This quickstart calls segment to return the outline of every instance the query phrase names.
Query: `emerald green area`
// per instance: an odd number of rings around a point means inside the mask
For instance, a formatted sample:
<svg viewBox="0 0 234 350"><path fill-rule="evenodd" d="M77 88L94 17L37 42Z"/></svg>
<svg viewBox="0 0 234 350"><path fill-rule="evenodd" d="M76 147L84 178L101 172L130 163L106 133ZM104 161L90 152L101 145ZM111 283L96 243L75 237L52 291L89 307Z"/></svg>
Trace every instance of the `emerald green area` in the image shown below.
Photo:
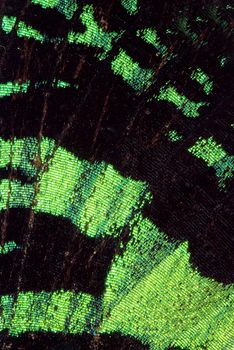
<svg viewBox="0 0 234 350"><path fill-rule="evenodd" d="M10 95L14 94L23 93L27 93L28 89L31 85L30 81L26 81L25 83L11 82L4 83L0 84L0 98L12 96ZM78 85L76 84L73 85L65 81L61 80L54 80L52 84L51 84L53 88L60 88L64 89L67 88L71 88L78 89ZM36 89L45 86L49 86L48 82L44 81L39 81L41 82L37 82L32 86Z"/></svg>
<svg viewBox="0 0 234 350"><path fill-rule="evenodd" d="M26 93L30 84L30 81L28 81L24 83L13 82L1 83L0 86L0 98L6 97L11 95L13 94L22 93Z"/></svg>
<svg viewBox="0 0 234 350"><path fill-rule="evenodd" d="M39 191L36 197L36 203L33 207L35 212L44 212L56 216L60 216L68 218L83 232L91 237L118 236L123 228L132 217L148 199L148 192L147 187L144 183L135 181L129 178L124 178L110 165L103 163L91 163L84 161L80 161L73 155L60 147L56 151L52 159L47 161L47 158L51 156L55 146L54 141L47 139L42 139L40 146L40 158L38 154L38 143L36 139L30 138L15 140L13 144L9 141L0 140L0 167L3 168L9 164L16 169L21 169L28 177L34 178L38 171ZM11 183L7 180L1 180L0 185L1 194L0 207L1 210L5 209L8 201L8 193L11 185L11 193L9 203L9 207L31 207L35 191L34 185L26 185L22 186L18 180L11 181ZM37 170L38 157L40 160L41 168Z"/></svg>
<svg viewBox="0 0 234 350"><path fill-rule="evenodd" d="M203 86L204 92L208 95L212 92L213 88L213 83L209 78L207 74L203 72L200 68L198 68L192 72L191 77L192 79L197 81L197 82Z"/></svg>
<svg viewBox="0 0 234 350"><path fill-rule="evenodd" d="M202 276L190 266L187 243L183 243L173 252L154 267L136 282L135 286L129 290L127 294L119 297L118 304L114 304L111 310L109 308L115 284L118 284L119 276L113 277L113 285L108 284L104 297L104 316L100 331L104 333L120 332L124 336L131 336L150 346L150 350L166 349L173 345L192 350L203 349L210 350L223 349L232 350L232 341L234 337L234 286L225 286Z"/></svg>
<svg viewBox="0 0 234 350"><path fill-rule="evenodd" d="M33 187L28 185L24 185L22 186L20 181L15 180L10 182L10 181L5 179L0 181L0 190L1 194L0 201L0 210L6 210L8 203L8 194L10 191L11 195L9 201L9 207L12 208L30 208L32 205L33 200L34 196L34 191Z"/></svg>
<svg viewBox="0 0 234 350"><path fill-rule="evenodd" d="M83 33L76 33L72 31L68 33L68 42L70 43L87 45L96 48L103 49L101 50L105 51L98 56L100 60L106 58L108 53L112 48L112 42L117 40L120 38L120 34L113 32L109 32L105 31L99 26L94 17L94 7L91 5L87 5L83 7L83 11L80 16L81 23L86 27L86 31Z"/></svg>
<svg viewBox="0 0 234 350"><path fill-rule="evenodd" d="M221 145L216 142L213 137L207 138L209 139L199 138L193 146L188 149L188 151L198 158L199 158L206 162L207 165L214 168L216 172L216 175L218 178L219 185L221 189L225 189L225 184L227 179L232 178L234 170L234 156L230 155L223 149Z"/></svg>
<svg viewBox="0 0 234 350"><path fill-rule="evenodd" d="M96 56L101 60L105 59L113 47L113 43L120 39L123 33L109 32L103 29L98 24L95 19L93 5L85 5L80 16L81 23L87 28L83 33L77 33L73 31L69 32L67 37L69 44L86 45L102 50ZM154 69L147 69L140 67L139 63L134 61L122 48L114 58L111 63L111 68L114 74L121 76L124 81L134 89L138 93L146 92L152 84L154 79L155 73ZM199 108L210 105L205 102L195 102L190 100L185 96L179 93L174 85L166 85L161 87L156 100L159 101L163 100L174 104L186 117L195 118L200 115ZM21 21L16 25L17 35L20 37L33 38L38 41L45 42L57 43L63 40L57 37L53 38L49 38ZM146 28L137 31L137 35L157 49L160 55L165 55L168 51L166 46L161 43L156 30L151 28ZM210 94L213 88L213 83L206 74L199 67L191 73L191 78L201 84L206 94ZM13 19L4 17L2 27L7 33L15 26L7 23L15 23ZM68 83L64 82L57 83L57 87L68 87ZM46 2L47 6L52 6L53 3ZM34 0L38 2L43 0ZM168 60L172 57L169 55ZM4 90L3 96L6 90Z"/></svg>
<svg viewBox="0 0 234 350"><path fill-rule="evenodd" d="M202 277L189 263L190 256L187 242L180 244L176 241L169 241L166 235L162 232L148 219L142 216L143 206L151 201L152 197L145 183L122 177L113 167L102 162L91 162L80 160L62 147L55 148L55 141L44 137L38 145L38 140L33 138L7 140L0 139L0 168L5 168L10 165L13 169L20 169L26 176L33 177L38 176L38 184L23 185L17 180L4 179L0 181L0 209L5 211L7 202L9 207L32 207L35 213L42 212L67 218L80 228L83 233L91 237L104 237L110 235L116 239L116 253L105 281L105 290L102 297L95 298L87 294L60 290L53 292L21 292L16 296L7 295L0 298L0 330L8 330L11 335L17 336L25 332L62 332L66 334L80 334L84 332L92 334L118 332L123 335L131 336L150 346L150 350L166 349L172 345L196 350L204 347L208 350L225 349L232 350L234 289L233 285L225 286L210 279ZM218 147L219 152L211 162L213 166L228 156ZM210 147L206 147L204 152L206 159L211 158ZM122 236L127 226L128 237L125 241ZM211 139L210 144L214 147Z"/></svg>
<svg viewBox="0 0 234 350"><path fill-rule="evenodd" d="M59 88L64 88L71 87L71 84L67 82L60 80L59 80L53 85Z"/></svg>
<svg viewBox="0 0 234 350"><path fill-rule="evenodd" d="M171 142L174 142L181 141L183 138L181 135L180 136L176 130L170 130L167 134L168 137Z"/></svg>
<svg viewBox="0 0 234 350"><path fill-rule="evenodd" d="M14 29L15 29L18 37L22 38L33 39L42 43L48 42L53 43L57 43L61 42L61 39L56 37L57 38L50 38L45 35L44 35L38 30L28 25L23 21L16 22L17 18L16 17L12 17L4 16L2 20L1 28L8 34Z"/></svg>
<svg viewBox="0 0 234 350"><path fill-rule="evenodd" d="M59 0L32 0L31 1L33 4L37 4L41 6L41 7L45 9L48 8L56 8L57 4L58 6Z"/></svg>
<svg viewBox="0 0 234 350"><path fill-rule="evenodd" d="M92 311L94 297L84 293L77 293L70 291L59 290L54 292L49 293L44 291L38 292L20 292L17 296L16 301L12 295L2 296L0 299L0 304L2 311L0 318L0 331L8 328L10 335L15 336L25 332L36 332L40 331L49 332L65 332L71 334L79 334L86 330L88 323L87 315Z"/></svg>
<svg viewBox="0 0 234 350"><path fill-rule="evenodd" d="M112 48L112 45L114 41L116 42L121 36L123 32L119 33L115 32L108 32L104 30L99 26L94 17L94 7L91 5L87 5L83 7L83 10L80 16L81 23L86 27L86 31L82 33L76 33L72 31L68 33L67 38L68 42L72 44L78 44L90 46L100 49L103 51L97 55L100 60L105 59ZM63 41L63 39L58 37L50 38L34 28L33 28L22 21L20 21L15 25L16 21L16 17L10 17L4 16L2 20L2 28L8 35L15 26L18 37L22 37L30 39L33 39L42 43L48 42L53 43L59 43Z"/></svg>
<svg viewBox="0 0 234 350"><path fill-rule="evenodd" d="M11 242L6 242L4 245L0 246L0 255L8 254L9 253L16 249L17 249L21 248L13 241L9 241Z"/></svg>
<svg viewBox="0 0 234 350"><path fill-rule="evenodd" d="M0 181L0 210L16 207L32 207L35 213L43 212L70 219L82 232L90 237L114 236L117 243L116 254L105 282L105 291L103 297L97 299L87 294L61 290L51 293L43 291L39 293L21 292L16 297L9 295L0 297L0 330L8 330L11 335L16 336L25 332L62 332L69 334L94 333L90 320L94 320L96 334L117 332L127 336L132 336L150 346L150 350L165 350L172 345L193 350L234 350L234 287L220 284L210 279L202 277L191 265L187 242L178 246L178 242L169 242L167 236L162 232L148 219L143 217L141 213L145 204L150 202L151 196L145 183L122 177L110 164L82 161L61 147L57 149L54 156L55 144L53 140L43 138L41 144L34 138L27 138L11 142L0 139L0 168L6 168L9 164L16 169L21 169L28 177L33 178L38 174L38 185L22 185L20 181L4 179ZM120 35L114 32L110 33L102 29L95 20L93 6L86 5L81 15L81 22L87 28L84 33L69 32L68 37L70 43L86 45L103 50L98 58L105 59ZM204 160L207 165L214 168L221 188L225 188L227 180L233 176L234 160L212 137L208 139L200 139L188 151L196 157ZM146 90L152 85L154 70L141 68L123 49L111 63L112 70L138 92ZM157 99L171 102L187 117L195 118L199 116L199 109L207 104L203 102L195 103L179 93L173 85L161 88ZM41 42L54 42L61 39L50 39L21 21L16 26L16 18L4 16L1 28L8 34L15 28L19 37L32 38ZM54 8L65 15L67 19L71 19L77 7L75 1L50 0L31 0L45 8ZM156 30L147 28L138 31L137 35L156 48L161 55L165 54L166 47L161 44ZM16 93L26 93L30 85L29 81L23 83L11 82L0 84L0 98ZM190 76L201 85L207 95L211 93L214 84L199 67ZM134 15L138 8L138 1L122 0L122 4L130 14ZM187 20L181 20L180 29L193 40L197 40L197 35L190 30ZM19 247L13 242L8 242L0 248L0 254L7 254ZM71 84L61 80L53 81L53 88L70 88ZM167 135L172 142L178 142L182 137L174 130L170 130ZM122 243L122 233L126 226L129 235L127 243ZM49 84L46 82L39 82L33 87L37 88ZM223 57L220 64L226 64ZM37 187L39 192L35 193Z"/></svg>
<svg viewBox="0 0 234 350"><path fill-rule="evenodd" d="M219 161L213 165L214 168L216 172L216 176L218 177L219 181L219 185L221 189L225 189L226 187L226 181L231 178L233 177L234 169L234 156L227 155Z"/></svg>
<svg viewBox="0 0 234 350"><path fill-rule="evenodd" d="M35 29L30 26L26 25L23 21L20 21L18 24L17 29L17 33L18 37L22 37L30 39L34 39L37 41L44 42L45 40L45 36L40 33L41 32Z"/></svg>
<svg viewBox="0 0 234 350"><path fill-rule="evenodd" d="M16 17L12 17L4 16L2 20L2 29L8 34L12 31L15 26L16 28L18 37L22 37L30 39L34 39L37 41L44 42L45 40L45 36L42 35L38 30L34 29L30 26L26 25L25 22L21 21L19 21L16 25Z"/></svg>
<svg viewBox="0 0 234 350"><path fill-rule="evenodd" d="M146 28L137 31L137 36L142 38L145 42L152 45L158 50L161 55L165 55L168 49L167 48L165 45L161 44L160 39L156 30L152 28Z"/></svg>
<svg viewBox="0 0 234 350"><path fill-rule="evenodd" d="M121 3L122 5L127 11L130 15L135 15L137 13L138 9L138 0L121 0Z"/></svg>
<svg viewBox="0 0 234 350"><path fill-rule="evenodd" d="M217 144L213 137L211 137L207 139L199 138L195 144L187 150L190 152L198 158L202 159L206 162L208 166L212 166L226 156L227 154L223 149L221 145Z"/></svg>
<svg viewBox="0 0 234 350"><path fill-rule="evenodd" d="M40 5L41 7L45 9L50 8L54 9L53 8L57 9L60 13L64 14L67 19L69 20L71 19L78 8L78 6L76 2L76 0L30 0L32 1L32 3Z"/></svg>
<svg viewBox="0 0 234 350"><path fill-rule="evenodd" d="M11 32L15 25L16 21L16 17L12 16L8 17L10 16L3 16L2 21L2 28L8 35Z"/></svg>
<svg viewBox="0 0 234 350"><path fill-rule="evenodd" d="M195 102L190 100L185 96L179 93L174 86L167 86L169 85L165 86L160 89L159 94L156 98L159 101L163 100L172 103L176 106L178 110L181 110L184 115L189 118L195 118L199 116L200 115L199 110L202 107L208 105L208 103L202 102Z"/></svg>
<svg viewBox="0 0 234 350"><path fill-rule="evenodd" d="M122 76L123 80L127 82L134 90L141 92L150 87L152 83L154 74L154 69L144 69L140 67L138 63L133 61L133 60L125 51L121 49L118 55L114 59L111 64L111 67L114 73Z"/></svg>
<svg viewBox="0 0 234 350"><path fill-rule="evenodd" d="M104 301L104 315L108 315L112 310L139 282L145 276L166 257L170 255L176 248L179 242L168 242L166 235L162 232L148 219L139 214L129 222L129 227L131 239L126 245L127 246L120 245L119 249L123 251L123 253L115 257L106 281L106 291Z"/></svg>
<svg viewBox="0 0 234 350"><path fill-rule="evenodd" d="M11 327L12 311L13 306L14 302L14 297L10 295L0 296L0 305L1 309L0 320L0 331L6 330L10 328Z"/></svg>
<svg viewBox="0 0 234 350"><path fill-rule="evenodd" d="M196 350L204 347L208 350L225 349L232 350L234 322L233 306L234 300L234 285L225 286L207 278L200 276L198 272L190 267L189 256L186 243L182 244L176 249L172 249L166 243L165 237L158 234L158 241L155 246L148 242L147 233L154 234L146 224L144 232L145 238L139 246L138 235L142 229L135 228L134 243L126 251L122 259L119 255L113 264L106 283L106 290L103 297L103 321L97 325L96 332L105 333L119 332L123 335L135 337L145 344L149 345L151 350L166 349L172 345ZM91 333L89 317L96 317L100 319L94 298L87 294L61 290L50 293L42 291L38 293L30 292L20 292L15 300L12 295L2 296L0 300L1 307L0 330L8 330L11 335L16 336L22 333L39 331L50 332L63 332L69 334L80 334L84 332ZM153 263L157 251L162 254L161 259ZM134 245L136 249L136 258L134 254ZM163 250L167 250L168 256Z"/></svg>

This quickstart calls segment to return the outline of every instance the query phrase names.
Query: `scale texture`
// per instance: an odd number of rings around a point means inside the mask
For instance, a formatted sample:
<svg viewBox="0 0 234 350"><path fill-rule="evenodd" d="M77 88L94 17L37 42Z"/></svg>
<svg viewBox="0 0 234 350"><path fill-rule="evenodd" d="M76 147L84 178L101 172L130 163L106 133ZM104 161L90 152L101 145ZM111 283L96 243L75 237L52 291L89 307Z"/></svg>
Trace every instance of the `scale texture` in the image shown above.
<svg viewBox="0 0 234 350"><path fill-rule="evenodd" d="M0 4L0 216L1 224L0 247L0 347L4 350L130 350L234 350L234 287L233 180L234 162L233 149L234 133L232 80L233 54L233 5L231 1L179 0L172 1L142 0L2 0Z"/></svg>

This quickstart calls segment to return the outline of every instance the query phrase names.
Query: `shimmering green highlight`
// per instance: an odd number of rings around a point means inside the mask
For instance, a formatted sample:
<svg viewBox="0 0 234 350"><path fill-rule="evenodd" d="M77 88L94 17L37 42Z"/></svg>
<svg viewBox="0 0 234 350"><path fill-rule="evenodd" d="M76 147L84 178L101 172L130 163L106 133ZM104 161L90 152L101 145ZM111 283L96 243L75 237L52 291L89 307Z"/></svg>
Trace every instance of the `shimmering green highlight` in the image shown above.
<svg viewBox="0 0 234 350"><path fill-rule="evenodd" d="M195 102L190 100L185 96L179 93L175 87L173 86L165 86L160 89L159 94L157 97L157 100L160 101L162 100L167 101L170 103L172 103L176 106L178 110L181 110L184 115L189 118L195 118L199 116L200 115L199 110L202 107L209 104L203 102Z"/></svg>
<svg viewBox="0 0 234 350"><path fill-rule="evenodd" d="M217 162L219 161L227 155L225 151L223 149L221 145L217 144L213 137L209 137L211 138L205 139L201 138L196 142L194 146L190 147L188 151L195 155L197 157L202 159L206 162L208 166L212 166Z"/></svg>
<svg viewBox="0 0 234 350"><path fill-rule="evenodd" d="M213 137L207 139L199 138L193 146L188 149L188 151L198 158L199 158L206 162L207 165L214 168L219 182L219 186L224 189L225 187L226 180L233 176L234 168L234 156L230 155L223 149L221 145L216 142Z"/></svg>
<svg viewBox="0 0 234 350"><path fill-rule="evenodd" d="M79 334L86 330L88 321L85 317L91 312L94 298L88 294L82 293L77 293L70 291L59 290L54 292L49 293L44 291L38 292L20 292L17 296L16 300L10 295L0 297L0 304L2 311L0 318L0 330L8 329L10 335L15 336L25 332L61 332Z"/></svg>
<svg viewBox="0 0 234 350"><path fill-rule="evenodd" d="M34 39L41 42L45 41L45 36L42 34L37 30L28 25L27 25L22 21L21 20L18 24L17 29L17 33L18 37L22 37L30 39Z"/></svg>
<svg viewBox="0 0 234 350"><path fill-rule="evenodd" d="M63 81L59 80L57 81L55 86L61 88L66 88L71 86L71 84L70 83Z"/></svg>
<svg viewBox="0 0 234 350"><path fill-rule="evenodd" d="M234 286L224 286L212 280L202 277L196 270L192 269L190 264L187 243L180 245L177 249L153 267L143 276L135 284L123 298L119 297L118 303L113 305L112 310L108 309L110 304L109 295L115 287L108 284L104 299L104 304L108 308L105 315L105 308L101 332L111 333L116 332L126 336L131 336L150 346L151 350L166 349L172 345L193 350L202 349L205 345L206 350L226 349L231 350L231 341L234 335L234 311L233 307L234 297Z"/></svg>
<svg viewBox="0 0 234 350"><path fill-rule="evenodd" d="M11 96L12 94L27 93L28 89L28 88L33 85L29 82L31 81L27 81L23 83L13 82L9 82L0 84L0 98L7 97ZM77 84L73 85L65 81L59 80L53 80L55 81L51 84L53 88L63 88L61 89L69 88L73 88L78 89L78 88ZM37 82L32 86L36 89L41 87L49 85L48 82L44 81L39 81L41 82Z"/></svg>
<svg viewBox="0 0 234 350"><path fill-rule="evenodd" d="M19 180L10 181L4 178L0 183L1 200L0 205L1 210L6 209L7 194L10 190L9 207L32 207L35 212L46 212L56 216L63 216L68 218L90 237L103 237L110 235L116 239L116 254L105 282L105 291L102 298L95 298L87 294L60 290L50 293L44 292L20 292L16 298L10 295L1 297L0 330L8 330L11 335L16 336L25 332L61 332L69 334L111 332L119 332L123 335L132 336L149 345L151 350L166 349L172 345L196 350L205 346L207 350L232 349L234 286L224 286L208 278L202 277L189 263L190 256L187 242L180 244L176 241L172 241L149 220L142 215L142 210L145 204L150 202L152 197L144 183L123 177L111 166L104 163L82 161L60 146L55 152L55 141L43 137L40 146L34 137L10 141L0 140L0 168L6 168L10 162L13 169L20 169L28 176L34 177L38 172L38 192L35 197L35 185L22 185ZM210 164L214 165L227 155L218 147L218 152ZM210 148L206 147L204 153L207 159L211 158ZM128 240L121 239L126 227L128 234ZM40 149L40 162L38 158L38 149ZM36 200L32 206L32 199Z"/></svg>
<svg viewBox="0 0 234 350"><path fill-rule="evenodd" d="M10 16L3 16L2 21L2 28L8 35L11 32L15 25L16 21L16 17L12 16L8 17Z"/></svg>
<svg viewBox="0 0 234 350"><path fill-rule="evenodd" d="M16 249L17 249L21 248L13 241L9 241L11 242L7 242L2 246L0 246L0 255L8 254L9 253Z"/></svg>
<svg viewBox="0 0 234 350"><path fill-rule="evenodd" d="M123 80L127 82L133 89L140 92L145 90L145 89L149 88L152 83L154 73L153 69L144 69L140 67L138 63L133 61L133 60L125 51L121 49L119 53L114 59L111 64L112 69L115 74L120 75L122 76Z"/></svg>
<svg viewBox="0 0 234 350"><path fill-rule="evenodd" d="M119 33L113 32L108 32L102 29L95 20L94 15L94 9L92 5L87 5L83 7L83 11L80 16L80 21L81 19L82 24L86 26L86 31L83 33L76 33L72 31L68 34L68 43L80 44L94 47L95 48L103 49L103 53L98 56L100 59L104 59L112 48L112 42L120 37Z"/></svg>
<svg viewBox="0 0 234 350"><path fill-rule="evenodd" d="M26 25L25 22L21 21L19 21L16 25L16 17L12 17L4 16L2 20L2 29L8 34L12 31L15 26L16 28L18 37L22 37L30 39L34 39L41 42L45 41L45 36L41 34L38 30L35 29L30 26Z"/></svg>
<svg viewBox="0 0 234 350"><path fill-rule="evenodd" d="M212 92L213 88L213 83L209 78L207 74L203 72L200 68L198 68L192 72L191 77L192 79L197 81L199 84L203 86L204 92L208 95Z"/></svg>
<svg viewBox="0 0 234 350"><path fill-rule="evenodd" d="M57 9L60 13L64 14L67 19L69 20L71 19L78 8L78 6L75 0L30 0L32 1L32 3L40 5L41 7L45 9L50 8L54 9L53 8Z"/></svg>
<svg viewBox="0 0 234 350"><path fill-rule="evenodd" d="M91 46L101 51L96 56L101 60L106 59L114 44L122 36L123 32L119 33L115 32L109 32L103 29L96 21L94 15L94 9L93 5L85 5L82 10L80 17L81 22L86 28L85 32L81 33L77 33L73 31L69 32L67 38L69 43L73 44ZM139 93L145 92L152 84L155 74L154 69L145 69L140 67L139 63L134 61L122 48L119 53L111 62L111 68L114 74L121 76L123 80L127 82L133 89ZM169 83L160 89L158 96L156 98L158 101L163 100L173 104L187 117L195 118L199 116L199 111L201 107L209 105L207 102L195 102L190 100L185 96L179 93L175 87ZM47 42L56 43L64 40L60 38L50 38L20 21L17 26L17 35L28 38L33 38L42 42ZM152 28L139 29L136 34L149 44L154 46L161 55L165 55L168 51L166 46L161 43L157 31ZM191 73L191 78L195 80L202 85L206 94L210 94L213 88L213 84L205 73L199 68ZM45 1L44 6L56 6L57 2L51 2ZM11 24L5 24L4 27L7 33L13 28ZM172 53L167 57L168 61L172 56ZM35 0L42 4L42 0ZM11 18L10 23L14 20Z"/></svg>
<svg viewBox="0 0 234 350"><path fill-rule="evenodd" d="M53 43L60 43L64 40L58 37L53 38L49 38L48 36L43 34L38 30L29 25L28 25L23 21L21 21L17 22L17 18L16 17L12 17L4 16L2 20L1 28L8 34L14 29L16 29L17 36L21 38L33 39L42 43L48 42ZM11 24L14 22L14 25Z"/></svg>
<svg viewBox="0 0 234 350"><path fill-rule="evenodd" d="M170 130L167 134L168 137L171 142L175 142L179 141L183 139L183 137L181 135L180 136L176 130Z"/></svg>
<svg viewBox="0 0 234 350"><path fill-rule="evenodd" d="M96 163L92 164L85 161L80 161L73 155L59 146L52 160L47 163L46 171L39 171L39 186L40 190L36 198L36 204L33 208L35 212L44 212L56 216L60 216L68 218L85 233L91 237L118 236L123 228L131 218L135 212L140 210L140 204L145 202L147 195L147 188L144 183L135 181L121 176L112 166L104 163ZM36 168L34 165L38 156L38 143L36 139L29 138L17 140L12 144L8 141L1 140L0 145L0 167L4 168L11 162L13 168L19 168L28 176L33 178L36 174ZM31 207L34 196L34 185L27 185L22 186L18 179L11 182L11 194L9 204L10 207ZM55 146L54 141L47 139L43 139L40 145L40 154L41 162L44 163L51 154ZM1 193L0 204L0 210L5 210L8 196L10 182L6 179L0 182L0 189Z"/></svg>
<svg viewBox="0 0 234 350"><path fill-rule="evenodd" d="M132 15L136 14L138 10L138 0L121 0L121 2L122 6L126 9L129 14Z"/></svg>
<svg viewBox="0 0 234 350"><path fill-rule="evenodd" d="M36 197L36 202L32 205L35 193L35 185L22 185L18 179L10 182L6 179L0 181L0 210L6 210L7 194L11 191L9 207L33 207L34 212L44 212L68 218L86 234L91 237L102 237L109 235L121 240L122 227L128 226L130 240L125 244L121 243L106 280L106 289L103 297L103 322L98 324L97 331L106 332L119 332L124 335L130 335L149 345L151 350L167 349L171 344L192 350L202 349L211 350L223 349L232 350L234 341L233 286L224 286L200 275L190 264L187 243L178 246L178 242L169 242L166 235L140 214L143 207L151 198L146 185L128 178L124 178L111 166L104 163L91 163L79 160L73 155L59 146L52 161L48 161L48 171L39 170L39 192ZM94 298L87 294L61 290L53 293L39 292L19 293L16 300L11 296L1 296L0 330L8 329L13 336L28 331L61 332L79 334L85 331L91 333L89 322L90 316L102 320L102 315L97 315ZM24 171L26 175L33 177L37 172L35 165L38 158L38 141L32 138L19 140L14 140L14 145L7 141L0 140L0 167L4 168L9 164ZM117 33L104 31L95 21L93 6L86 5L81 15L81 21L86 27L86 31L82 33L69 32L68 37L69 43L86 45L101 49L100 59L106 58L116 40L120 37ZM221 187L225 186L226 180L233 175L233 158L212 138L200 139L188 151L214 168ZM152 84L154 71L143 69L122 49L111 63L112 70L138 92L142 92ZM199 116L199 109L207 103L201 102L195 103L179 93L173 85L161 88L157 99L171 102L187 117L195 118ZM4 16L1 27L8 35L15 26L19 37L32 38L39 41L53 41L20 20L16 27L16 18ZM68 9L74 1L48 0L31 0L45 8L55 8L69 19L73 17L76 7ZM153 45L162 55L166 48L161 44L155 29L145 29L137 32L147 43ZM0 97L9 96L13 93L27 92L29 82L21 83L12 82L0 85ZM211 93L213 84L199 67L190 77L200 83L207 95ZM43 139L41 145L40 159L43 165L52 154L55 144L53 140ZM179 28L193 40L197 40L197 34L192 32L186 18L179 21ZM122 0L122 4L130 14L136 14L138 1ZM7 254L16 247L8 242L0 252ZM167 134L173 143L179 140L179 135L173 130ZM70 86L68 82L57 81L53 87L65 88ZM39 81L38 87L45 83Z"/></svg>
<svg viewBox="0 0 234 350"><path fill-rule="evenodd" d="M137 31L137 36L142 38L145 42L152 45L158 50L161 55L165 55L167 51L167 47L161 43L160 39L156 30L152 28L146 28Z"/></svg>
<svg viewBox="0 0 234 350"><path fill-rule="evenodd" d="M13 94L22 93L26 93L30 84L30 81L28 81L24 83L13 82L9 82L0 84L0 98L1 98L9 96Z"/></svg>
<svg viewBox="0 0 234 350"><path fill-rule="evenodd" d="M104 311L107 315L121 300L126 295L138 284L139 280L149 273L153 267L161 263L164 258L172 253L176 248L179 243L175 241L169 242L166 235L157 228L149 219L143 218L140 213L129 222L130 236L131 238L126 245L121 244L119 248L123 253L116 256L111 267L111 269L106 280L106 291L104 301Z"/></svg>

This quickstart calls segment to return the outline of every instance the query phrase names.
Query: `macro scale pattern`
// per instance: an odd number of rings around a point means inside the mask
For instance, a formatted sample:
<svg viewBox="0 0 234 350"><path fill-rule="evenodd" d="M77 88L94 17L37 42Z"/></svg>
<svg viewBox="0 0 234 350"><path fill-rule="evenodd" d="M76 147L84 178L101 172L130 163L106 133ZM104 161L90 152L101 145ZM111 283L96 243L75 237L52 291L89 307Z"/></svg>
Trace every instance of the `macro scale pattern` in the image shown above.
<svg viewBox="0 0 234 350"><path fill-rule="evenodd" d="M230 1L223 1L84 0L7 0L0 3L0 209L1 223L0 268L0 343L2 349L74 349L228 350L234 349L233 178L234 163L233 146L232 92L231 88L233 56L233 6Z"/></svg>

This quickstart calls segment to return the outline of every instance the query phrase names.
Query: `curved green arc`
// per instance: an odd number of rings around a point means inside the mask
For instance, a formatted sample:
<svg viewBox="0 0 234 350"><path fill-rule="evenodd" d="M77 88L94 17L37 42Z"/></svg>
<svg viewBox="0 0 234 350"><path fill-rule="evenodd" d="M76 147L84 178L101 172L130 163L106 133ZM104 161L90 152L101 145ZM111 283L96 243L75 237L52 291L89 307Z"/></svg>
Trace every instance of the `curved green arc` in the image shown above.
<svg viewBox="0 0 234 350"><path fill-rule="evenodd" d="M184 347L189 345L191 350L197 349L205 344L208 350L214 350L225 346L231 350L233 333L233 305L234 285L225 286L202 276L190 266L187 243L168 242L166 235L161 232L147 219L142 217L141 212L143 205L152 198L145 183L124 178L111 166L104 163L90 163L86 161L81 161L60 146L54 154L55 142L49 139L42 139L40 147L40 159L38 163L38 142L34 137L12 141L0 140L0 168L10 166L23 170L28 177L39 173L40 185L34 208L35 212L46 211L53 215L65 215L73 220L71 214L77 210L80 219L73 221L91 237L111 235L117 238L123 226L128 223L130 230L130 240L126 245L123 255L117 255L113 261L105 283L105 292L102 298L98 300L88 294L62 290L51 293L20 292L15 302L11 295L1 296L2 314L0 318L0 329L9 329L10 334L17 335L27 331L39 331L72 333L93 332L93 327L100 333L110 333L118 331L125 335L130 335L139 339L144 343L150 345L150 349L165 349L171 344ZM34 195L34 185L22 185L18 179L11 183L10 206L31 206ZM9 180L5 179L0 182L1 198L1 210L6 209L6 195L9 190ZM114 214L105 222L110 206L113 210ZM86 225L94 219L92 228ZM87 322L87 315L91 316L91 324ZM43 172L38 171L43 163ZM100 207L100 200L106 204ZM66 323L69 317L70 323ZM73 207L68 206L71 202Z"/></svg>
<svg viewBox="0 0 234 350"><path fill-rule="evenodd" d="M9 204L10 207L33 207L34 212L44 212L56 216L61 216L70 219L74 225L78 227L90 237L100 237L108 235L118 236L121 230L137 209L139 205L149 199L149 194L146 184L122 177L112 166L104 163L90 163L86 161L80 161L73 155L60 146L56 151L52 159L49 160L46 171L39 171L39 185L40 189L36 197L36 202L32 205L34 199L35 185L31 184L26 184L22 186L19 180L11 181L11 194ZM9 141L0 140L0 168L5 168L10 162L13 169L20 169L29 177L35 177L37 170L34 164L38 156L38 140L31 138L15 140L14 145ZM40 146L41 152L40 157L42 163L47 162L47 158L51 156L55 146L54 140L43 138ZM1 193L0 204L0 210L6 209L9 187L9 181L5 179L0 182L0 189ZM110 205L114 209L108 214ZM12 159L9 158L12 151Z"/></svg>

